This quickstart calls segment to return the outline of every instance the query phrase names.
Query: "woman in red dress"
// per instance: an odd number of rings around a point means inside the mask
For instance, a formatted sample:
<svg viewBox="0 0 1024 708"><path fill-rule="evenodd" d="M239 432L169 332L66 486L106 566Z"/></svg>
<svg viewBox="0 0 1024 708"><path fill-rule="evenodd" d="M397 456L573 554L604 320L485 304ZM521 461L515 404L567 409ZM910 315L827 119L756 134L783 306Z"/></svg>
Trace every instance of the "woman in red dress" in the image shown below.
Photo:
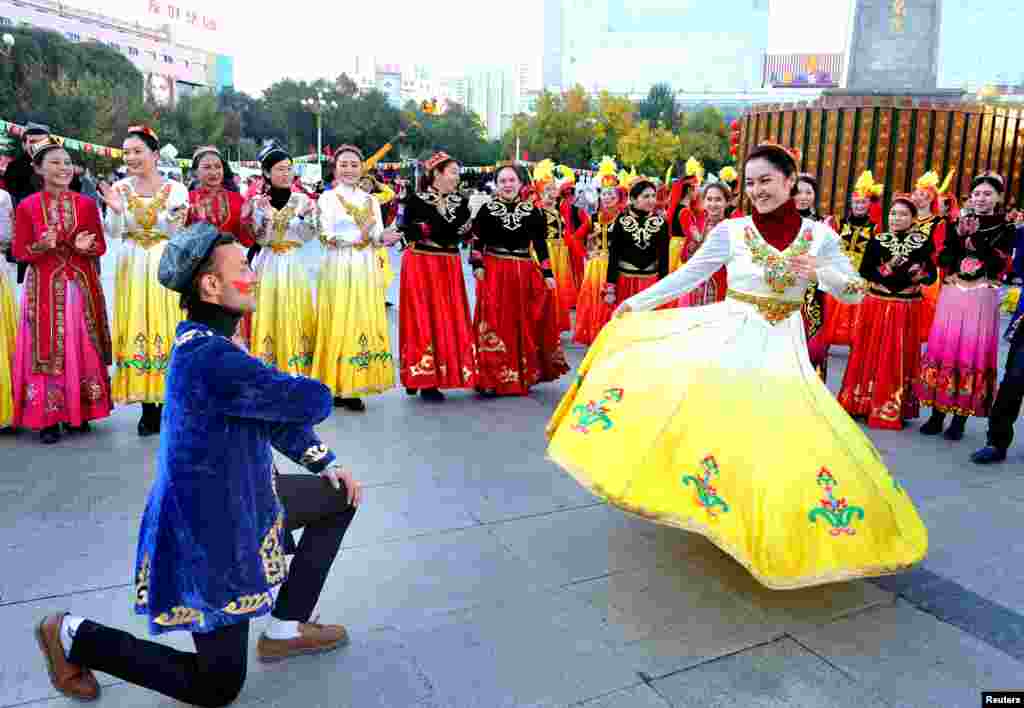
<svg viewBox="0 0 1024 708"><path fill-rule="evenodd" d="M704 216L698 193L703 177L703 166L691 156L686 163L686 176L676 181L673 185L670 193L668 213L668 224L670 239L669 272L676 270L683 262L682 254L685 243L695 229L700 230L700 223Z"/></svg>
<svg viewBox="0 0 1024 708"><path fill-rule="evenodd" d="M669 240L666 220L656 212L656 189L653 183L645 179L639 179L631 185L629 195L631 206L616 219L609 233L609 259L605 290L606 304L617 305L626 299L649 287L668 274Z"/></svg>
<svg viewBox="0 0 1024 708"><path fill-rule="evenodd" d="M692 217L693 221L682 248L680 265L685 264L695 255L713 229L724 220L726 211L732 199L732 195L728 187L720 182L707 184L703 192L702 199L703 207L698 216ZM682 308L712 304L724 300L727 292L727 282L726 269L722 268L701 285L679 297L677 305Z"/></svg>
<svg viewBox="0 0 1024 708"><path fill-rule="evenodd" d="M826 221L840 236L843 250L855 268L859 268L866 246L879 230L879 224L871 217L872 198L879 196L882 185L876 185L870 172L865 172L858 180L851 198L850 211L846 216L840 219L829 217ZM840 345L851 346L856 343L853 338L856 317L859 312L859 306L845 304L827 294L825 300L825 336L829 345Z"/></svg>
<svg viewBox="0 0 1024 708"><path fill-rule="evenodd" d="M858 344L852 350L837 401L853 416L866 418L869 428L900 430L907 419L918 418L921 405L914 390L921 368L920 328L922 287L936 281L936 268L933 258L933 241L914 227L917 210L911 195L902 194L894 196L889 215L890 232L879 234L867 244L860 267L860 274L869 284L869 291L860 307L854 339Z"/></svg>
<svg viewBox="0 0 1024 708"><path fill-rule="evenodd" d="M526 395L533 384L555 380L569 370L561 347L555 308L555 281L550 267L546 239L546 220L531 199L522 197L523 180L515 166L506 165L499 168L495 176L498 193L493 200L481 207L474 221L477 243L471 255L474 274L478 281L476 311L474 320L478 369L477 388L485 395Z"/></svg>
<svg viewBox="0 0 1024 708"><path fill-rule="evenodd" d="M574 284L578 293L583 280L587 238L592 228L592 219L587 210L577 205L575 175L571 179L567 176L565 181L560 185L559 210L562 218L563 228L563 237L570 248L570 261ZM573 302L570 307L575 310L577 303Z"/></svg>
<svg viewBox="0 0 1024 708"><path fill-rule="evenodd" d="M573 341L578 344L589 345L593 342L602 328L610 319L613 308L606 302L605 293L608 265L609 231L621 211L618 181L614 168L614 162L607 158L602 164L598 172L601 186L598 211L586 244L586 262L578 300Z"/></svg>
<svg viewBox="0 0 1024 708"><path fill-rule="evenodd" d="M401 231L408 246L403 255L400 273L400 316L399 320L400 378L409 395L419 394L426 402L444 402L443 389L475 388L477 375L472 325L459 248L467 236L471 223L469 200L459 192L460 164L445 152L437 152L424 163L425 172L419 191L409 190L403 202Z"/></svg>
<svg viewBox="0 0 1024 708"><path fill-rule="evenodd" d="M245 201L240 193L227 189L226 185L233 183L234 177L229 165L225 162L217 148L213 146L205 146L197 149L194 154L192 168L199 180L199 188L189 193L190 206L187 219L187 225L199 222L207 222L217 227L220 232L233 235L247 248L254 244L252 234L242 227L242 212Z"/></svg>
<svg viewBox="0 0 1024 708"><path fill-rule="evenodd" d="M75 170L69 154L55 141L48 139L33 146L32 161L44 184L43 190L23 200L16 211L13 252L18 261L30 264L22 302L22 317L18 333L13 374L15 415L13 425L41 431L40 441L50 445L60 440L62 423L70 432L83 433L90 431L89 422L110 416L112 404L108 367L112 362L112 349L104 296L99 279L98 260L107 251L102 223L95 200L68 189Z"/></svg>

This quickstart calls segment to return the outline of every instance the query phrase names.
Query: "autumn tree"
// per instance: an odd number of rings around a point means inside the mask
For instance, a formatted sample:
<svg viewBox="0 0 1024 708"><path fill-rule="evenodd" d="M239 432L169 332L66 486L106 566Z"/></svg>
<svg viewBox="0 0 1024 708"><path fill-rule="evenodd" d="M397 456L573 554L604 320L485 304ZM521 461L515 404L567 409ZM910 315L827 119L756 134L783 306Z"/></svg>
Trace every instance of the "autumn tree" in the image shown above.
<svg viewBox="0 0 1024 708"><path fill-rule="evenodd" d="M646 121L652 126L660 126L674 131L678 126L677 118L678 116L675 103L675 94L671 86L666 83L657 83L652 86L647 95L639 104L637 112L638 118Z"/></svg>

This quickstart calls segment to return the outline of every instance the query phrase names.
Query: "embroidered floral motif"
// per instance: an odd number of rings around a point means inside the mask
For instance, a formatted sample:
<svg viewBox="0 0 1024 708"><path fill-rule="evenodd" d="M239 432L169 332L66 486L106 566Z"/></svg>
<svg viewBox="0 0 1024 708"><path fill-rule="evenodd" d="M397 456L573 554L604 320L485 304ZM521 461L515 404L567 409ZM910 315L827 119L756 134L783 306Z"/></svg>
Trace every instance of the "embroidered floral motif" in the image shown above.
<svg viewBox="0 0 1024 708"><path fill-rule="evenodd" d="M506 345L494 331L490 329L489 324L485 321L481 321L478 327L478 339L480 343L479 352L487 352L494 353L507 351Z"/></svg>
<svg viewBox="0 0 1024 708"><path fill-rule="evenodd" d="M729 513L729 505L718 493L716 487L712 484L712 480L720 476L720 470L714 457L709 455L702 460L701 464L704 469L702 477L687 475L682 478L684 486L694 485L696 492L696 503L705 509L711 519L717 518L716 507L720 507L723 513Z"/></svg>
<svg viewBox="0 0 1024 708"><path fill-rule="evenodd" d="M392 353L383 351L371 351L369 348L367 335L365 333L360 335L358 342L361 348L356 355L349 357L349 363L358 369L363 370L368 369L371 363L376 362L383 362L392 360Z"/></svg>
<svg viewBox="0 0 1024 708"><path fill-rule="evenodd" d="M462 368L462 375L464 383L471 381L473 377L473 371L469 367L464 365Z"/></svg>
<svg viewBox="0 0 1024 708"><path fill-rule="evenodd" d="M573 408L573 415L578 417L577 423L571 426L573 430L586 434L590 432L591 427L598 424L602 425L602 431L606 431L612 428L614 424L609 415L611 404L621 402L624 396L624 390L620 388L608 388L599 400L577 405Z"/></svg>
<svg viewBox="0 0 1024 708"><path fill-rule="evenodd" d="M805 227L800 234L784 251L780 252L769 244L752 227L746 226L744 240L750 251L752 261L764 268L764 280L774 292L781 293L796 284L797 279L794 273L790 271L788 263L790 259L796 256L804 255L808 252L813 241L813 230Z"/></svg>
<svg viewBox="0 0 1024 708"><path fill-rule="evenodd" d="M94 402L101 400L103 396L103 387L98 379L94 378L86 378L81 383L81 396L83 401Z"/></svg>
<svg viewBox="0 0 1024 708"><path fill-rule="evenodd" d="M409 366L410 376L431 376L436 373L434 353L432 345L428 346L418 363Z"/></svg>
<svg viewBox="0 0 1024 708"><path fill-rule="evenodd" d="M45 406L46 413L56 413L62 410L65 405L65 394L62 386L58 385L47 386L47 390Z"/></svg>
<svg viewBox="0 0 1024 708"><path fill-rule="evenodd" d="M417 192L417 196L422 200L436 209L438 213L446 222L451 223L456 219L456 211L463 201L463 197L458 192L453 192L446 195L442 195L432 189L425 192Z"/></svg>
<svg viewBox="0 0 1024 708"><path fill-rule="evenodd" d="M664 219L657 216L651 216L647 218L643 225L641 225L638 218L631 213L627 213L620 218L619 222L624 231L632 237L635 245L642 250L646 250L650 245L651 241L658 233L661 228L664 224Z"/></svg>
<svg viewBox="0 0 1024 708"><path fill-rule="evenodd" d="M347 200L342 196L340 192L336 191L335 194L344 211L355 221L356 225L361 228L375 223L375 218L372 207L373 201L369 196L361 206Z"/></svg>
<svg viewBox="0 0 1024 708"><path fill-rule="evenodd" d="M862 278L854 277L847 282L843 289L843 294L849 295L862 294L860 295L866 294L869 290L869 285L867 281Z"/></svg>
<svg viewBox="0 0 1024 708"><path fill-rule="evenodd" d="M272 585L282 582L285 577L285 558L282 547L281 535L284 531L283 524L283 517L279 514L276 521L268 531L261 544L260 553L267 582Z"/></svg>
<svg viewBox="0 0 1024 708"><path fill-rule="evenodd" d="M38 385L34 384L29 384L26 388L26 398L28 403L33 403L37 400L39 393Z"/></svg>
<svg viewBox="0 0 1024 708"><path fill-rule="evenodd" d="M514 383L519 381L519 373L504 365L498 373L498 379L500 383Z"/></svg>
<svg viewBox="0 0 1024 708"><path fill-rule="evenodd" d="M843 251L850 260L854 269L859 270L867 244L873 237L874 226L870 223L863 226L855 226L847 222L842 224L839 230Z"/></svg>
<svg viewBox="0 0 1024 708"><path fill-rule="evenodd" d="M513 231L519 229L522 224L523 219L533 212L533 205L527 201L520 201L516 203L514 209L510 211L506 203L498 199L487 202L487 209L502 225L506 229Z"/></svg>
<svg viewBox="0 0 1024 708"><path fill-rule="evenodd" d="M135 592L135 603L137 607L145 607L148 603L148 595L150 575L150 559L146 553L141 564L136 577Z"/></svg>
<svg viewBox="0 0 1024 708"><path fill-rule="evenodd" d="M153 620L157 624L167 627L194 624L204 625L205 620L204 613L197 609L180 606L176 606L169 612L162 613Z"/></svg>
<svg viewBox="0 0 1024 708"><path fill-rule="evenodd" d="M926 243L927 239L926 235L917 231L910 231L904 238L892 233L885 233L881 234L876 237L880 245L888 250L895 258L899 258L905 260L915 251Z"/></svg>
<svg viewBox="0 0 1024 708"><path fill-rule="evenodd" d="M821 500L820 505L809 512L809 519L812 523L816 523L818 517L824 517L834 527L829 530L830 535L837 536L844 534L849 535L856 535L856 530L849 525L855 516L859 521L864 519L864 511L861 507L848 505L846 497L836 498L833 494L833 489L839 484L827 468L822 467L817 476L817 482L824 490L827 496Z"/></svg>
<svg viewBox="0 0 1024 708"><path fill-rule="evenodd" d="M132 359L126 360L118 360L117 368L135 369L141 373L155 372L159 373L165 371L168 366L169 358L163 351L163 338L159 335L155 335L153 342L154 354L150 357L147 350L148 338L140 332L135 339L136 351ZM187 333L180 338L184 341L189 341L192 337L186 338Z"/></svg>
<svg viewBox="0 0 1024 708"><path fill-rule="evenodd" d="M222 609L225 613L233 615L239 615L250 614L272 603L272 598L268 592L258 593L258 594L242 596L231 602Z"/></svg>

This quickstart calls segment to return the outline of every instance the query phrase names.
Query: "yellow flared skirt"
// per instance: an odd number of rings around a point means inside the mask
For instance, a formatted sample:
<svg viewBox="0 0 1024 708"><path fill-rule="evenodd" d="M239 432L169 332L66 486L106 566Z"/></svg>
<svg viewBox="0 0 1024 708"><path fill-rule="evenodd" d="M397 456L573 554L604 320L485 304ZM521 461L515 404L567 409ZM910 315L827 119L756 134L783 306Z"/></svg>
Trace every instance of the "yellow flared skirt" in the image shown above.
<svg viewBox="0 0 1024 708"><path fill-rule="evenodd" d="M390 255L388 249L383 247L376 249L377 261L381 271L381 286L385 292L391 285L395 277L395 273L390 260Z"/></svg>
<svg viewBox="0 0 1024 708"><path fill-rule="evenodd" d="M374 251L370 249L359 250L349 248L329 250L324 260L317 286L317 324L311 376L326 384L336 396L349 398L381 393L395 386L395 375L382 282L383 274Z"/></svg>
<svg viewBox="0 0 1024 708"><path fill-rule="evenodd" d="M312 367L316 328L312 291L305 269L295 253L278 253L264 248L256 265L258 274L257 307L252 316L251 327L250 351L267 365L294 375L308 376Z"/></svg>
<svg viewBox="0 0 1024 708"><path fill-rule="evenodd" d="M577 378L548 424L549 456L588 489L611 504L655 522L702 534L747 568L758 581L769 588L788 589L898 572L920 561L927 552L927 532L906 490L889 474L876 449L820 381L808 359L799 312L773 327L751 305L728 300L709 306L628 315L606 326L582 363Z"/></svg>
<svg viewBox="0 0 1024 708"><path fill-rule="evenodd" d="M0 428L10 426L14 415L13 396L13 371L17 326L17 311L11 279L5 264L0 263Z"/></svg>
<svg viewBox="0 0 1024 708"><path fill-rule="evenodd" d="M669 273L673 272L679 268L682 263L682 253L685 239L681 237L671 237L669 244Z"/></svg>
<svg viewBox="0 0 1024 708"><path fill-rule="evenodd" d="M183 318L179 294L162 286L157 279L159 263L166 242L159 242L147 248L126 240L118 260L115 281L115 299L113 352L116 369L112 384L112 396L115 403L162 403L164 399L166 373L177 326Z"/></svg>

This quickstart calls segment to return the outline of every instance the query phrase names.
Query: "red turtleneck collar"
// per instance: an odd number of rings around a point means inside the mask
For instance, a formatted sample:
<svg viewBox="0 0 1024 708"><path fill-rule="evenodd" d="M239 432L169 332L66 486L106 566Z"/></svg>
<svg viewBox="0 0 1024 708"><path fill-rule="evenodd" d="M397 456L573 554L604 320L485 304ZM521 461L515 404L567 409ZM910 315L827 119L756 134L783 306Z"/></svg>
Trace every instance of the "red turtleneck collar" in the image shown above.
<svg viewBox="0 0 1024 708"><path fill-rule="evenodd" d="M788 247L798 236L802 225L802 219L792 198L774 211L766 214L758 213L755 208L752 216L755 227L766 242L776 249L781 251Z"/></svg>

